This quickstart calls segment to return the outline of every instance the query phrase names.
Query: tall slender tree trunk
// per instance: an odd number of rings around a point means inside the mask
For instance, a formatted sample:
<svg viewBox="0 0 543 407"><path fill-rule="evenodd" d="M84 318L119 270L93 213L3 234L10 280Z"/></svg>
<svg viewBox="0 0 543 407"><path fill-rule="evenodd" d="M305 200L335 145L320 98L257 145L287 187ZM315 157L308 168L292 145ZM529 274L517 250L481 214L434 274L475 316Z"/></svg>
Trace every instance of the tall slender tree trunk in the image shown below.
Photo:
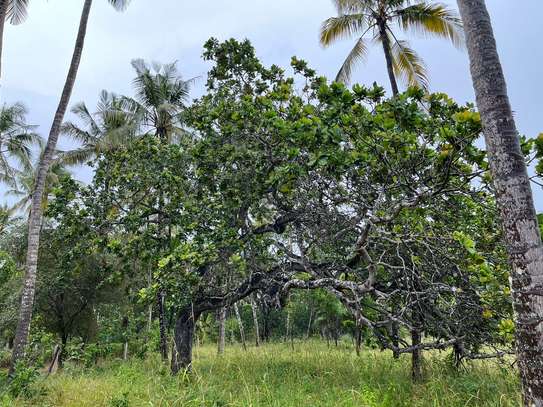
<svg viewBox="0 0 543 407"><path fill-rule="evenodd" d="M148 334L151 332L152 328L153 305L152 301L148 306L148 311L147 309L148 314L147 319L147 330ZM149 267L148 274L148 288L151 288L152 284L152 275L151 270Z"/></svg>
<svg viewBox="0 0 543 407"><path fill-rule="evenodd" d="M238 304L236 303L235 302L234 307L240 333L240 336L243 348L245 350L247 349L245 335L244 327L239 310Z"/></svg>
<svg viewBox="0 0 543 407"><path fill-rule="evenodd" d="M291 317L290 310L288 307L287 312L286 318L285 337L285 342L287 342L289 340L290 336L290 329L291 331L290 322Z"/></svg>
<svg viewBox="0 0 543 407"><path fill-rule="evenodd" d="M44 152L40 160L37 178L31 204L31 213L28 228L28 239L26 263L26 271L22 293L21 302L10 369L10 375L13 374L16 362L24 355L28 340L34 302L40 232L42 221L42 204L46 177L50 167L56 147L61 125L71 97L83 51L88 21L93 0L85 0L83 8L73 55L64 88L57 108Z"/></svg>
<svg viewBox="0 0 543 407"><path fill-rule="evenodd" d="M383 20L378 20L379 33L385 57L389 79L390 80L393 96L397 96L399 93L398 87L396 79L394 72L392 56L391 49L390 39L387 32L386 22Z"/></svg>
<svg viewBox="0 0 543 407"><path fill-rule="evenodd" d="M251 298L251 302L250 300L252 311L253 321L255 332L255 343L256 347L260 347L260 332L259 327L258 312L256 303L255 303L254 299Z"/></svg>
<svg viewBox="0 0 543 407"><path fill-rule="evenodd" d="M313 319L313 315L314 311L312 304L310 308L310 309L308 325L307 326L306 335L306 339L310 339L309 338L311 334L311 331Z"/></svg>
<svg viewBox="0 0 543 407"><path fill-rule="evenodd" d="M484 0L457 0L464 25L470 61L471 72L477 103L481 116L495 192L503 226L505 241L512 269L511 282L514 307L516 318L516 340L518 364L523 388L525 406L536 407L543 407L543 249L530 184L517 130L508 97L506 83L498 54L490 18Z"/></svg>
<svg viewBox="0 0 543 407"><path fill-rule="evenodd" d="M159 319L160 346L160 351L163 362L168 360L167 339L167 331L165 313L165 292L161 289L157 295L157 300Z"/></svg>
<svg viewBox="0 0 543 407"><path fill-rule="evenodd" d="M0 0L0 80L2 76L2 62L3 42L4 30L6 19L8 4L9 0Z"/></svg>
<svg viewBox="0 0 543 407"><path fill-rule="evenodd" d="M225 333L226 311L226 307L223 307L218 310L219 333L218 338L218 354L220 355L224 353L225 347Z"/></svg>

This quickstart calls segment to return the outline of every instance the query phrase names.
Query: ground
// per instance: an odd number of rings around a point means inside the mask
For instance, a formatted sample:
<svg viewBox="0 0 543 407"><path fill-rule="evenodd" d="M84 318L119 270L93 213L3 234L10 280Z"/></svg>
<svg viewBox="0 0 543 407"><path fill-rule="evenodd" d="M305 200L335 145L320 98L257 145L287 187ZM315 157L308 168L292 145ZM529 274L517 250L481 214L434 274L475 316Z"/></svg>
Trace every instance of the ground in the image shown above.
<svg viewBox="0 0 543 407"><path fill-rule="evenodd" d="M447 352L426 354L425 363L426 381L413 385L410 380L408 355L395 361L388 352L367 350L358 358L347 341L338 347L317 341L289 343L273 343L244 351L238 346L227 347L225 355L218 357L214 345L195 347L194 373L186 376L172 377L156 355L145 360L134 359L126 362L120 360L105 362L94 368L86 369L68 364L63 372L47 378L39 378L35 386L43 393L30 399L6 400L6 406L105 407L175 406L192 407L300 407L305 406L378 407L520 406L520 394L515 371L509 365L488 361L475 362L458 371L451 370Z"/></svg>

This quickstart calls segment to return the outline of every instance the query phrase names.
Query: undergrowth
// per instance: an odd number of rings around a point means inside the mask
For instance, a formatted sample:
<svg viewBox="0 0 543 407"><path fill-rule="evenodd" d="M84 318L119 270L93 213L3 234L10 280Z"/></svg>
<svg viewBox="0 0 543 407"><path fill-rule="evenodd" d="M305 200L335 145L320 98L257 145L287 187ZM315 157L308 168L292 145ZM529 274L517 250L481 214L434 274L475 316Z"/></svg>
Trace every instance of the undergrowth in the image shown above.
<svg viewBox="0 0 543 407"><path fill-rule="evenodd" d="M301 406L374 407L400 407L521 406L519 386L515 370L491 360L474 362L457 371L451 368L446 353L425 353L425 381L419 384L411 384L408 355L394 361L389 353L369 350L357 357L350 346L329 347L317 340L289 345L281 343L267 345L245 351L236 346L228 347L224 356L217 356L215 346L196 347L193 374L173 377L157 355L141 360L135 358L126 362L118 360L102 362L91 369L68 364L63 372L40 380L44 390L33 397L20 396L16 400L4 393L0 405L58 407L137 407L141 406L162 407L178 406L189 407L297 407Z"/></svg>

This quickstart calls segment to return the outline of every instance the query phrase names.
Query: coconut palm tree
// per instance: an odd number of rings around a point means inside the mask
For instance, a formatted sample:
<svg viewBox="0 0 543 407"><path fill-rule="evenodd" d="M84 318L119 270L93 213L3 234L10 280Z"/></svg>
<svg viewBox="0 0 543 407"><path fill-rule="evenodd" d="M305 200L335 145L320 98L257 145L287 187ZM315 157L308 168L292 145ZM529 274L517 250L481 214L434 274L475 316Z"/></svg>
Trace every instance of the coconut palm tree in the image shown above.
<svg viewBox="0 0 543 407"><path fill-rule="evenodd" d="M70 137L81 144L80 148L60 153L59 158L66 166L84 164L96 158L99 154L117 149L127 145L137 136L140 119L122 110L122 105L120 97L106 91L101 91L96 113L91 113L84 103L78 103L72 108L72 112L77 116L82 126L72 122L67 122L63 124L61 132Z"/></svg>
<svg viewBox="0 0 543 407"><path fill-rule="evenodd" d="M7 190L6 194L18 198L11 208L14 212L25 213L29 216L31 211L31 204L38 171L37 172L39 161L36 162L27 167L22 171L18 172L16 179L16 184L12 188ZM42 209L46 208L52 190L59 182L62 177L70 175L69 171L64 167L61 161L55 160L51 166L48 174L46 178L44 197L42 201Z"/></svg>
<svg viewBox="0 0 543 407"><path fill-rule="evenodd" d="M40 232L42 220L42 201L48 172L52 162L62 124L74 86L82 55L87 29L88 22L93 0L84 0L82 12L73 54L67 77L52 124L45 149L38 166L36 180L35 191L32 197L28 229L28 239L25 276L21 299L18 322L15 336L10 369L10 377L14 372L14 368L18 360L24 355L29 333L35 294L35 290ZM125 9L130 0L107 0L115 9L120 11Z"/></svg>
<svg viewBox="0 0 543 407"><path fill-rule="evenodd" d="M512 267L511 282L513 300L517 322L516 327L516 340L518 364L523 386L525 406L536 407L543 407L543 333L541 329L541 319L543 315L543 248L528 174L508 96L506 83L497 49L490 18L484 0L457 0L466 32L466 40L477 104L481 116L494 188L503 226L505 241Z"/></svg>
<svg viewBox="0 0 543 407"><path fill-rule="evenodd" d="M393 94L398 95L398 87L396 77L402 78L410 85L420 86L426 89L428 85L428 77L424 63L407 41L399 38L396 31L395 26L404 31L416 32L424 35L448 39L459 48L463 43L463 31L460 19L455 12L449 9L445 5L419 0L333 0L339 16L330 18L323 22L320 34L321 45L328 46L340 39L356 37L357 41L338 72L336 81L349 82L354 64L365 59L371 42L381 44L384 53L389 77Z"/></svg>
<svg viewBox="0 0 543 407"><path fill-rule="evenodd" d="M41 143L41 139L34 131L36 127L26 124L26 117L27 111L24 105L17 103L13 105L4 105L0 107L0 181L12 187L16 185L16 179L20 170L13 165L16 163L23 168L28 167L31 163L31 152L33 145Z"/></svg>
<svg viewBox="0 0 543 407"><path fill-rule="evenodd" d="M194 80L183 80L177 69L176 63L164 64L153 63L151 66L141 59L132 60L132 65L137 73L133 83L136 93L134 98L123 97L123 102L125 111L140 118L143 132L151 133L168 142L176 142L187 133L183 126L182 114L188 101L190 88Z"/></svg>
<svg viewBox="0 0 543 407"><path fill-rule="evenodd" d="M27 11L29 0L0 0L0 78L1 74L3 41L4 26L7 19L12 24L16 25L22 23L26 19L27 15Z"/></svg>

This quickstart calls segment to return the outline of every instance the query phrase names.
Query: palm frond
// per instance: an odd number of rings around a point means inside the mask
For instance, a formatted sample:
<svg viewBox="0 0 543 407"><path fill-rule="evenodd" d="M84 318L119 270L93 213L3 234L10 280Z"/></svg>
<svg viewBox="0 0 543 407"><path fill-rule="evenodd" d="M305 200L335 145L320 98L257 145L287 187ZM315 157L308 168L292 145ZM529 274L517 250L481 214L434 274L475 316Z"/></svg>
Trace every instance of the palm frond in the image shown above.
<svg viewBox="0 0 543 407"><path fill-rule="evenodd" d="M8 1L8 7L6 15L7 19L9 20L11 24L16 25L20 24L26 20L27 16L27 12L29 4L29 0L5 0Z"/></svg>
<svg viewBox="0 0 543 407"><path fill-rule="evenodd" d="M128 6L131 0L108 0L110 4L114 7L115 10L120 11L124 11Z"/></svg>
<svg viewBox="0 0 543 407"><path fill-rule="evenodd" d="M340 69L336 77L336 82L341 82L346 84L350 82L352 70L356 63L364 61L367 55L368 49L367 43L365 38L361 37L357 42L345 60Z"/></svg>
<svg viewBox="0 0 543 407"><path fill-rule="evenodd" d="M330 18L324 21L321 27L320 34L320 41L323 46L328 46L334 42L343 39L347 39L356 35L360 35L363 31L368 29L368 20L364 14L346 14Z"/></svg>
<svg viewBox="0 0 543 407"><path fill-rule="evenodd" d="M446 5L440 4L421 2L396 11L395 19L404 30L411 30L423 35L444 38L450 40L453 45L457 47L464 47L464 36L463 27L461 19L455 11L448 8Z"/></svg>
<svg viewBox="0 0 543 407"><path fill-rule="evenodd" d="M75 166L85 164L93 159L97 152L94 149L86 147L82 147L76 149L63 152L59 153L58 159L63 165L70 166Z"/></svg>
<svg viewBox="0 0 543 407"><path fill-rule="evenodd" d="M371 1L349 0L332 0L333 3L339 15L348 14L361 13L368 10L371 5Z"/></svg>
<svg viewBox="0 0 543 407"><path fill-rule="evenodd" d="M394 40L391 50L395 75L401 78L411 86L417 86L427 90L429 86L429 81L425 65L421 58L418 55L409 45L408 41L398 40Z"/></svg>

